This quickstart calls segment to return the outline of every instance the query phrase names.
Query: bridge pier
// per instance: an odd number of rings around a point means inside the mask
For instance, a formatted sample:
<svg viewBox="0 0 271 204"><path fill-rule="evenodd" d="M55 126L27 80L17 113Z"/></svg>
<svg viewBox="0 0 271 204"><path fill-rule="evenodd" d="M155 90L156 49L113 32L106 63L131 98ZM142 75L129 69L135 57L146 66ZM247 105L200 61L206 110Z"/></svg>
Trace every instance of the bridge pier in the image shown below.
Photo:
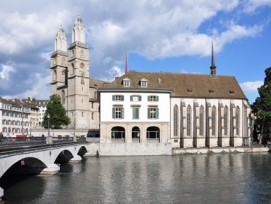
<svg viewBox="0 0 271 204"><path fill-rule="evenodd" d="M58 173L60 171L60 167L58 165L54 164L51 164L46 167L48 168L43 169L41 173L39 174L44 175L52 175Z"/></svg>
<svg viewBox="0 0 271 204"><path fill-rule="evenodd" d="M68 162L72 163L76 163L81 161L82 160L81 156L77 155L76 155Z"/></svg>

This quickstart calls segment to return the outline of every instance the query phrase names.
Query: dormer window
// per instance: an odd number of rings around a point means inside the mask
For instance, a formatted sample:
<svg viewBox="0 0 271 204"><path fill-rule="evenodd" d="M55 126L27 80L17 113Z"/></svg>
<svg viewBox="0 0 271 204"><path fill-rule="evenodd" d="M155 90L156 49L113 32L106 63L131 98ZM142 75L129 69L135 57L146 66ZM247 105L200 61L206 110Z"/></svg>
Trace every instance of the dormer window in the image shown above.
<svg viewBox="0 0 271 204"><path fill-rule="evenodd" d="M235 93L235 91L233 90L229 90L230 95L234 95Z"/></svg>
<svg viewBox="0 0 271 204"><path fill-rule="evenodd" d="M144 78L140 80L140 86L143 87L148 87L148 80Z"/></svg>
<svg viewBox="0 0 271 204"><path fill-rule="evenodd" d="M129 78L125 78L124 80L123 78L123 87L130 87L130 79Z"/></svg>

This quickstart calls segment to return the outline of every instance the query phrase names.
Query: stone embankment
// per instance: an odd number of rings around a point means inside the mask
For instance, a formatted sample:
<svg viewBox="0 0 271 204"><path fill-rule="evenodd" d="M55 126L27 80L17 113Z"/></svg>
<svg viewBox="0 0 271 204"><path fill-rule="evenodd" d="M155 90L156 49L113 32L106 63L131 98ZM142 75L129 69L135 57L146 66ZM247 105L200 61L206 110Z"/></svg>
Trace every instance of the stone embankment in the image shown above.
<svg viewBox="0 0 271 204"><path fill-rule="evenodd" d="M223 153L248 153L265 152L269 152L270 150L270 148L268 147L260 146L257 146L253 147L223 147L205 148L173 148L172 151L172 155L187 154L206 154Z"/></svg>

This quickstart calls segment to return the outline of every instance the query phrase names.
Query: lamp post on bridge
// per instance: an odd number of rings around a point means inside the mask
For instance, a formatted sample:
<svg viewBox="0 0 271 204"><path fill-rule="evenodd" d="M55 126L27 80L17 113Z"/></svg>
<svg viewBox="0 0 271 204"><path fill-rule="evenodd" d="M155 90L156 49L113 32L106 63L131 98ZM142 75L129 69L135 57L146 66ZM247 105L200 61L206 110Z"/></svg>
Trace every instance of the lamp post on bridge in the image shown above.
<svg viewBox="0 0 271 204"><path fill-rule="evenodd" d="M47 126L48 130L47 143L48 144L52 144L52 139L50 135L50 115L48 112L47 118L48 124L48 128Z"/></svg>
<svg viewBox="0 0 271 204"><path fill-rule="evenodd" d="M22 130L21 133L22 131L22 136L24 136L23 122L23 104L21 107L22 111L21 115L22 121L21 122Z"/></svg>

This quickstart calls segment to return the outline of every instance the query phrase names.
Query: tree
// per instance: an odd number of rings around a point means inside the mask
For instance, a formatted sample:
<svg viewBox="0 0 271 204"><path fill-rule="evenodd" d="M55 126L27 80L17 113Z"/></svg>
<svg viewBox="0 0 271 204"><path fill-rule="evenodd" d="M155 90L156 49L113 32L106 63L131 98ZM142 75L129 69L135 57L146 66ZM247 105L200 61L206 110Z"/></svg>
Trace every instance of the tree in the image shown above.
<svg viewBox="0 0 271 204"><path fill-rule="evenodd" d="M48 128L48 113L50 117L49 120L49 126L52 128L57 129L61 128L61 126L70 124L70 120L68 116L66 116L66 112L64 107L62 105L60 96L59 96L55 94L55 95L50 96L50 100L47 105L47 109L44 115L44 117L42 125L43 127Z"/></svg>
<svg viewBox="0 0 271 204"><path fill-rule="evenodd" d="M258 89L259 95L254 102L251 107L252 109L252 113L254 113L256 118L255 119L254 123L255 123L256 132L261 134L262 136L262 144L266 144L270 136L271 130L271 67L270 67L265 70L265 72L266 76L264 80L264 84L260 87Z"/></svg>

